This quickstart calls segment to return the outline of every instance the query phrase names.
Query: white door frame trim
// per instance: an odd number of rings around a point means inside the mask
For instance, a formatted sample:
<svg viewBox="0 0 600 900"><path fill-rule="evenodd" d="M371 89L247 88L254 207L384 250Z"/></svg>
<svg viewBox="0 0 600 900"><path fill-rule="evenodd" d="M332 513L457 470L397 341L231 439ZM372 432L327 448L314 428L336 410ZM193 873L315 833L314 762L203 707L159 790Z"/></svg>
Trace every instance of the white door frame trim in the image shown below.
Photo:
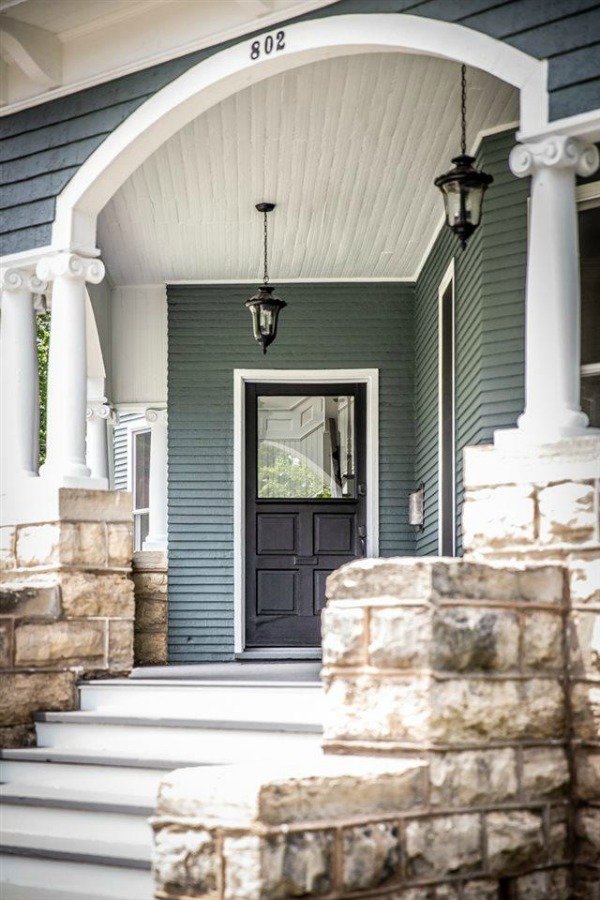
<svg viewBox="0 0 600 900"><path fill-rule="evenodd" d="M245 506L244 485L245 457L245 383L307 383L364 383L366 388L366 461L367 497L366 521L367 525L367 556L378 556L379 548L379 369L311 369L301 370L279 369L234 369L233 377L234 383L234 641L236 654L243 653L245 645L244 589L245 585Z"/></svg>
<svg viewBox="0 0 600 900"><path fill-rule="evenodd" d="M319 18L285 26L285 46L277 52L251 59L251 46L268 36L247 38L195 65L146 101L109 135L83 164L57 199L51 246L55 252L66 249L90 255L96 255L96 222L98 214L127 178L162 144L200 114L230 96L273 75L313 62L335 57L374 52L408 52L449 59L479 68L518 88L520 95L522 133L528 137L548 129L547 63L533 58L508 44L461 25L410 15L370 13Z"/></svg>
<svg viewBox="0 0 600 900"><path fill-rule="evenodd" d="M443 339L443 312L442 308L443 298L448 287L452 284L452 352L453 360L452 383L452 473L451 477L453 486L451 516L452 514L452 556L456 555L456 309L455 305L456 297L455 260L453 256L438 287L438 554L442 553L443 518L446 511L443 507L443 484L444 474L443 457L444 453L443 438L442 380L443 376L441 351Z"/></svg>

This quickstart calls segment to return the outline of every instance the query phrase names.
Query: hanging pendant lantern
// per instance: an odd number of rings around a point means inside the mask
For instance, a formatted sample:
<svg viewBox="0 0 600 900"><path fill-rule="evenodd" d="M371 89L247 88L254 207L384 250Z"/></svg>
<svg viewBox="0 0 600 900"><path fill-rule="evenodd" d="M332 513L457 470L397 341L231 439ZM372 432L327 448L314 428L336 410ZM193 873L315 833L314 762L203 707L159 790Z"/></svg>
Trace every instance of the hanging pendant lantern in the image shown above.
<svg viewBox="0 0 600 900"><path fill-rule="evenodd" d="M269 284L268 265L268 236L267 213L272 211L276 205L272 203L263 202L256 205L256 209L264 215L264 268L263 283L259 288L256 294L245 303L252 316L253 331L255 340L261 344L264 355L267 351L267 347L275 340L277 330L278 313L287 305L285 301L274 295L274 287Z"/></svg>
<svg viewBox="0 0 600 900"><path fill-rule="evenodd" d="M466 154L466 67L463 63L461 73L461 154L453 159L454 167L446 173L437 177L433 183L443 192L446 217L446 223L458 237L464 251L468 239L480 224L484 194L487 188L493 181L493 177L473 166L475 159Z"/></svg>

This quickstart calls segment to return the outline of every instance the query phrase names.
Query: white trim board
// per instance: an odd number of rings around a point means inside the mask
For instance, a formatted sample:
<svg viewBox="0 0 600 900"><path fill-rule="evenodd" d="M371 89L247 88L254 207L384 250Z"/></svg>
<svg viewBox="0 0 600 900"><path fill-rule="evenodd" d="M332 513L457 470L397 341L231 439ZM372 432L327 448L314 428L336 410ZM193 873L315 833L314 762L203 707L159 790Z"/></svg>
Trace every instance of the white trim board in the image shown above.
<svg viewBox="0 0 600 900"><path fill-rule="evenodd" d="M441 351L443 339L443 319L442 310L443 298L448 287L452 285L452 359L453 363L452 376L452 483L453 486L451 515L452 519L452 556L456 556L456 334L455 330L456 316L455 301L456 297L455 260L453 256L438 287L438 553L442 555L442 546L443 526L445 510L443 506L443 480L444 474L443 457L444 453L442 421L443 417L442 401L442 355Z"/></svg>
<svg viewBox="0 0 600 900"><path fill-rule="evenodd" d="M367 556L376 557L379 552L379 371L375 369L314 369L300 370L278 369L261 370L233 369L234 389L234 645L236 654L243 653L245 642L244 590L245 584L245 513L244 490L245 455L245 383L307 383L364 383L366 387L366 455L367 503L366 515L367 529Z"/></svg>

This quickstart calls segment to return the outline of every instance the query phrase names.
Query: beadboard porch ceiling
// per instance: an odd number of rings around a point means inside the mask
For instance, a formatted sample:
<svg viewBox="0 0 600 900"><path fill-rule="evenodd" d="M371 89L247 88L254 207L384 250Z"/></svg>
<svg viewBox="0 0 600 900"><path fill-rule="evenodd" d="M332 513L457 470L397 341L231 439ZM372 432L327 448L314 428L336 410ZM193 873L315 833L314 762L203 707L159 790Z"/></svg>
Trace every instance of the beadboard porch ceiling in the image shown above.
<svg viewBox="0 0 600 900"><path fill-rule="evenodd" d="M99 244L113 284L145 284L179 280L255 280L260 274L262 222L253 204L264 199L278 203L271 217L271 279L368 278L413 279L440 224L442 199L432 180L449 166L450 158L459 152L460 66L437 58L391 53L346 56L311 64L276 76L248 88L207 111L164 144L120 188L99 217ZM471 149L478 133L518 120L518 95L512 87L482 72L471 70L468 75L468 144Z"/></svg>

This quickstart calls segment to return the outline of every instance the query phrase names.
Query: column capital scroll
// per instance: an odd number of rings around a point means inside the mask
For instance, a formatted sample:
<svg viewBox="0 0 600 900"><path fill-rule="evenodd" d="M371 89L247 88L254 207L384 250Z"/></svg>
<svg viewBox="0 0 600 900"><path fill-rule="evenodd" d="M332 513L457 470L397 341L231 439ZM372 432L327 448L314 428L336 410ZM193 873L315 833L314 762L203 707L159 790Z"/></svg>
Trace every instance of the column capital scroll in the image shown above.
<svg viewBox="0 0 600 900"><path fill-rule="evenodd" d="M108 424L117 425L119 421L119 417L118 414L111 405L100 401L96 402L91 401L86 408L86 420L91 421L95 419L105 420Z"/></svg>
<svg viewBox="0 0 600 900"><path fill-rule="evenodd" d="M518 177L525 177L544 167L553 168L571 168L575 174L585 177L592 175L598 168L600 157L597 147L593 144L584 142L575 138L563 135L550 135L539 141L516 145L512 150L509 157L510 170Z"/></svg>
<svg viewBox="0 0 600 900"><path fill-rule="evenodd" d="M2 267L0 270L0 287L2 291L27 291L32 294L36 295L43 294L47 288L47 282L43 280L34 272L18 268Z"/></svg>
<svg viewBox="0 0 600 900"><path fill-rule="evenodd" d="M66 277L96 284L101 282L105 274L105 267L101 260L96 258L85 258L73 253L63 252L55 255L46 257L39 261L37 265L37 275L41 278L52 281L58 277Z"/></svg>

